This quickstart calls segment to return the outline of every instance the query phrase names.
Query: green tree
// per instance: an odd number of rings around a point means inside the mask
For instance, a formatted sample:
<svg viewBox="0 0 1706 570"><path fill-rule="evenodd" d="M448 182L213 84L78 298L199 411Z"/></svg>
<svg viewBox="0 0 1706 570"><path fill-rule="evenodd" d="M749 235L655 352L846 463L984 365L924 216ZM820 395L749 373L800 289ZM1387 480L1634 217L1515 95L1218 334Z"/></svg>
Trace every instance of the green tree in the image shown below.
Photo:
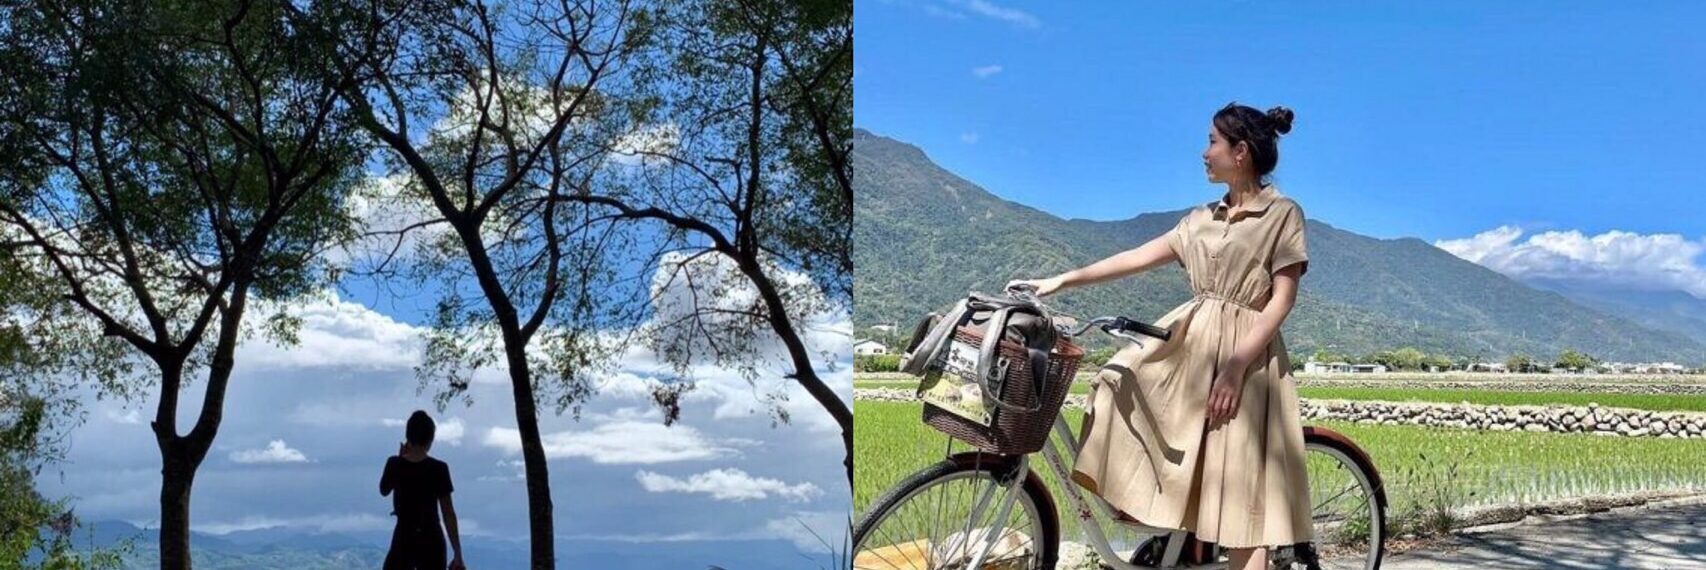
<svg viewBox="0 0 1706 570"><path fill-rule="evenodd" d="M331 273L318 255L331 239L348 233L341 205L363 155L334 87L318 70L331 65L294 27L286 26L277 3L206 1L142 3L101 0L57 0L0 6L0 49L8 78L0 92L0 132L6 132L5 160L0 160L0 234L10 241L9 256L54 296L57 334L98 349L69 355L68 371L97 380L107 394L128 398L157 387L152 428L162 459L160 554L162 568L189 569L189 502L193 481L219 430L235 352L253 299L285 300L317 289ZM180 391L190 377L199 377L206 390L188 433L178 428ZM289 341L294 322L287 314L268 319L273 338Z"/></svg>
<svg viewBox="0 0 1706 570"><path fill-rule="evenodd" d="M301 26L317 29L345 55L340 72L359 78L341 90L363 127L383 151L394 189L373 194L378 209L416 214L397 228L369 228L368 235L395 244L357 260L355 270L385 277L400 276L444 291L429 330L424 361L416 370L423 386L436 386L440 407L457 397L467 401L471 376L484 367L502 367L509 378L527 491L531 568L555 568L554 510L547 459L539 426L540 404L575 413L593 392L592 377L612 364L624 345L601 334L630 326L643 314L650 290L615 272L615 267L646 256L638 237L621 231L603 208L573 201L606 184L617 150L643 136L631 128L636 102L624 96L630 78L626 63L643 46L650 16L628 2L595 3L524 0L494 4L457 0L418 2L375 0L355 3L331 14L294 12ZM677 419L679 397L691 384L679 383L654 390L668 425ZM418 239L418 249L401 248Z"/></svg>
<svg viewBox="0 0 1706 570"><path fill-rule="evenodd" d="M1598 360L1586 354L1570 349L1566 349L1561 351L1555 364L1556 367L1576 371L1586 370L1595 366L1598 364Z"/></svg>
<svg viewBox="0 0 1706 570"><path fill-rule="evenodd" d="M1421 365L1423 369L1437 368L1440 370L1449 370L1456 366L1456 362L1449 355L1439 354L1430 354L1423 358Z"/></svg>
<svg viewBox="0 0 1706 570"><path fill-rule="evenodd" d="M1535 364L1528 355L1521 353L1517 353L1506 359L1506 369L1512 372L1524 373L1529 372L1535 368Z"/></svg>
<svg viewBox="0 0 1706 570"><path fill-rule="evenodd" d="M660 168L629 171L629 184L609 186L607 194L569 196L571 201L602 206L623 218L654 223L669 234L670 246L710 265L733 267L709 277L715 289L751 292L739 307L729 307L723 297L697 298L686 311L691 326L671 328L649 338L653 347L680 371L704 359L741 370L751 382L761 373L763 342L780 341L790 362L786 377L799 384L842 428L847 480L852 484L852 408L821 378L817 363L823 356L807 348L803 332L815 315L850 312L852 283L851 240L852 227L851 152L852 23L850 2L817 2L672 0L661 3L652 55L643 73L648 98L657 101L646 119L672 124L673 143L638 151ZM789 273L805 273L807 281L790 280ZM686 272L691 265L677 264L671 272ZM772 409L784 423L788 419L779 406Z"/></svg>
<svg viewBox="0 0 1706 570"><path fill-rule="evenodd" d="M83 339L55 333L60 320L50 317L56 309L52 294L15 254L17 245L0 237L0 567L38 570L118 568L124 545L111 549L93 549L87 545L79 546L74 539L79 525L68 499L49 500L36 491L34 481L41 471L62 459L62 436L79 422L77 401L66 396L65 369L68 351L87 349L66 343Z"/></svg>
<svg viewBox="0 0 1706 570"><path fill-rule="evenodd" d="M1423 369L1423 363L1427 356L1419 350L1413 347L1404 347L1397 350L1392 353L1392 358L1395 365L1394 368L1400 370L1419 370Z"/></svg>

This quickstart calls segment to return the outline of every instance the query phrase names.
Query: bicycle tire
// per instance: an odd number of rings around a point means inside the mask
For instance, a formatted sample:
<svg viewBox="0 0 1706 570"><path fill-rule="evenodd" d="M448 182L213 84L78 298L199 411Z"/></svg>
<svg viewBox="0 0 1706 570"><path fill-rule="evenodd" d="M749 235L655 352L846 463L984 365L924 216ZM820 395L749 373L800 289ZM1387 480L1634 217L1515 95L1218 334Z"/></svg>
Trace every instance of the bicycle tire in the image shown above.
<svg viewBox="0 0 1706 570"><path fill-rule="evenodd" d="M854 525L853 548L855 559L851 562L857 567L857 556L869 535L890 513L894 512L908 500L940 481L946 481L972 473L986 473L992 480L1011 470L1017 457L974 452L968 452L954 455L911 474L887 490L872 503ZM1029 471L1021 487L1023 497L1034 509L1034 515L1041 528L1041 537L1036 540L1039 554L1033 568L1041 570L1053 570L1058 560L1060 538L1058 513L1048 490L1035 471Z"/></svg>
<svg viewBox="0 0 1706 570"><path fill-rule="evenodd" d="M1373 547L1372 558L1365 556L1364 570L1378 569L1383 562L1386 542L1391 532L1386 517L1388 503L1383 482L1369 455L1347 437L1328 429L1316 427L1305 427L1305 440L1306 454L1309 447L1324 448L1336 453L1340 460L1348 464L1369 488L1371 503L1370 508L1375 518L1370 533L1369 541Z"/></svg>

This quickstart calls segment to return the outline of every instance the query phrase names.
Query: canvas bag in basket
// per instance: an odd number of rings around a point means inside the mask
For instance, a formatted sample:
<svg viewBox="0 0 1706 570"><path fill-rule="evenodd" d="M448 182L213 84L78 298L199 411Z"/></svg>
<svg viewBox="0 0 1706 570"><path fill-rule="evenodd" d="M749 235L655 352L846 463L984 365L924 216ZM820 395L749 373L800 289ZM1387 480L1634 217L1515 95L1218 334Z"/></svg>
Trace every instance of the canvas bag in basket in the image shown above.
<svg viewBox="0 0 1706 570"><path fill-rule="evenodd" d="M924 401L924 422L937 429L986 451L1008 454L1029 453L1040 449L1065 397L1083 350L1058 338L1050 315L1032 300L973 293L945 314L933 313L919 323L901 364L901 371L922 377L917 395Z"/></svg>

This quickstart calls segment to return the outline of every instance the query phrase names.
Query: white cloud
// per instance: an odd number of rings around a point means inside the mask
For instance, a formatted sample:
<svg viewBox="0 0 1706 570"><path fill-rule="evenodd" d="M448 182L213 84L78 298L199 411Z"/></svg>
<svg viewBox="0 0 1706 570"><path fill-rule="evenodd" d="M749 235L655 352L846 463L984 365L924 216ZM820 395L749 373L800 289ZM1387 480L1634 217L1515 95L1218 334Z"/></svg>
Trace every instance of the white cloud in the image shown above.
<svg viewBox="0 0 1706 570"><path fill-rule="evenodd" d="M972 76L973 75L979 79L984 79L1002 72L1004 68L1000 65L988 65L971 69Z"/></svg>
<svg viewBox="0 0 1706 570"><path fill-rule="evenodd" d="M732 531L699 531L675 533L629 533L577 534L563 537L572 540L614 541L636 543L662 543L684 541L710 541L789 540L803 552L818 554L833 554L845 552L849 547L850 523L848 513L844 511L794 511L787 516L768 520L761 526Z"/></svg>
<svg viewBox="0 0 1706 570"><path fill-rule="evenodd" d="M687 373L696 387L684 397L685 402L716 402L715 419L769 416L772 397L793 421L815 431L836 433L841 428L799 384L785 377L791 370L786 345L762 322L747 351L759 363L757 377L749 381L740 371L718 366L707 357L691 366ZM820 378L850 405L852 389L851 360L852 323L849 315L843 309L829 308L792 316ZM702 298L714 297L716 309L748 310L756 302L757 292L732 264L720 256L705 256L683 271L690 272ZM675 371L656 354L642 346L634 346L622 356L621 367L629 376L608 379L606 386L612 396L649 400L649 392L641 389L656 384L659 377L673 378ZM686 278L669 279L670 268L687 258L681 254L671 254L662 260L652 282L656 311L648 327L673 322L687 315L695 300ZM819 294L807 275L775 267L771 272L781 288L797 292L808 298ZM708 354L702 337L688 335L679 342L695 344L696 354Z"/></svg>
<svg viewBox="0 0 1706 570"><path fill-rule="evenodd" d="M1434 245L1459 257L1518 279L1537 278L1646 290L1678 290L1706 299L1706 268L1699 259L1706 250L1706 240L1691 241L1678 234L1643 234L1614 230L1591 236L1575 230L1542 232L1523 239L1523 229L1506 225L1467 238L1437 241Z"/></svg>
<svg viewBox="0 0 1706 570"><path fill-rule="evenodd" d="M965 19L965 15L959 12L947 9L934 4L924 4L922 7L925 13L933 16L957 20L961 20Z"/></svg>
<svg viewBox="0 0 1706 570"><path fill-rule="evenodd" d="M403 263L415 259L425 245L429 245L446 236L452 229L445 223L426 223L440 218L435 206L418 190L410 187L414 180L412 173L398 173L384 176L369 176L346 201L345 209L357 222L366 234L352 243L329 252L328 256L334 264L344 265L355 259L377 264L395 253L397 259L392 263Z"/></svg>
<svg viewBox="0 0 1706 570"><path fill-rule="evenodd" d="M235 462L247 464L262 463L292 463L309 461L305 455L298 450L290 448L283 440L272 440L265 449L236 451L230 454L230 459Z"/></svg>
<svg viewBox="0 0 1706 570"><path fill-rule="evenodd" d="M140 410L133 408L128 409L109 409L106 413L107 418L117 423L137 425L146 423L141 415Z"/></svg>
<svg viewBox="0 0 1706 570"><path fill-rule="evenodd" d="M1021 10L997 5L985 0L952 0L953 4L957 5L975 14L1001 21L1021 27L1033 29L1041 27L1041 21L1033 15Z"/></svg>
<svg viewBox="0 0 1706 570"><path fill-rule="evenodd" d="M636 472L635 477L646 491L654 493L681 493L710 495L714 500L738 502L763 499L774 496L796 502L808 501L822 494L822 490L815 485L808 482L791 485L777 479L754 477L738 468L723 468L693 475L685 480L644 470Z"/></svg>
<svg viewBox="0 0 1706 570"><path fill-rule="evenodd" d="M368 513L346 513L342 514L323 514L295 517L245 516L237 519L194 524L192 528L197 532L215 535L223 535L235 532L280 528L300 529L320 533L364 532L390 530L394 525L392 519ZM463 516L459 521L459 529L463 535L480 535L477 522Z"/></svg>
<svg viewBox="0 0 1706 570"><path fill-rule="evenodd" d="M618 138L612 146L611 162L629 166L642 165L653 166L667 164L668 160L655 155L673 153L680 143L680 131L678 126L672 123L640 127Z"/></svg>
<svg viewBox="0 0 1706 570"><path fill-rule="evenodd" d="M976 144L979 140L979 135L975 132L964 132L959 137L960 141L967 144Z"/></svg>
<svg viewBox="0 0 1706 570"><path fill-rule="evenodd" d="M312 298L293 301L281 306L276 303L263 303L257 314L263 317L282 310L301 320L297 346L281 347L268 342L242 343L237 361L243 369L310 369L343 368L374 371L409 370L419 361L422 329L398 321L361 304L342 300L334 293L328 292Z"/></svg>
<svg viewBox="0 0 1706 570"><path fill-rule="evenodd" d="M690 426L680 424L665 426L658 422L623 420L602 424L585 431L566 431L541 435L546 457L556 459L583 458L599 464L654 464L683 461L706 460L738 455L738 450L704 435ZM481 444L496 448L509 455L517 455L522 451L519 431L512 428L490 428Z"/></svg>
<svg viewBox="0 0 1706 570"><path fill-rule="evenodd" d="M801 550L806 552L827 553L844 552L848 549L847 538L850 534L848 513L831 511L800 511L787 518L774 519L767 522L765 529L769 534L790 540Z"/></svg>
<svg viewBox="0 0 1706 570"><path fill-rule="evenodd" d="M439 424L436 431L436 440L446 442L453 446L460 446L463 437L465 433L465 426L461 418L454 417L446 421Z"/></svg>
<svg viewBox="0 0 1706 570"><path fill-rule="evenodd" d="M446 420L436 422L434 438L434 443L446 443L452 446L460 446L466 430L464 421L459 417L452 417ZM380 421L383 426L397 428L406 427L407 423L405 419L385 418Z"/></svg>

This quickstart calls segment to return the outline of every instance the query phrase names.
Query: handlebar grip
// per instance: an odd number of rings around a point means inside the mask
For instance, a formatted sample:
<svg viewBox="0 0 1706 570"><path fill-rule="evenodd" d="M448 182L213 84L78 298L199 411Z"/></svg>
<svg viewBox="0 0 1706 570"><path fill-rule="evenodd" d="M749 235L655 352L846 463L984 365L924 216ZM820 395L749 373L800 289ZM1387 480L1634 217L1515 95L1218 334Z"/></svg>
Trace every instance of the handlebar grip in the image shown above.
<svg viewBox="0 0 1706 570"><path fill-rule="evenodd" d="M1134 332L1166 341L1170 339L1171 333L1169 329L1159 327L1136 320L1120 317L1112 326L1121 330L1130 332Z"/></svg>

